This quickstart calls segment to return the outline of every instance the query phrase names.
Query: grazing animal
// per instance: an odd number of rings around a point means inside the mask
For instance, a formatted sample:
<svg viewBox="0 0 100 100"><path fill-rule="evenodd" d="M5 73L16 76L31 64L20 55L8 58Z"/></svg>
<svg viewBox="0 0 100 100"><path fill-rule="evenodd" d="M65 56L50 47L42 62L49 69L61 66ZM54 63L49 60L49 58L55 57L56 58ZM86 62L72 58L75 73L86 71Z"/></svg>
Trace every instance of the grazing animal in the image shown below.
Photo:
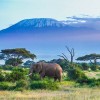
<svg viewBox="0 0 100 100"><path fill-rule="evenodd" d="M40 75L40 77L41 79L45 77L46 76L54 78L54 82L55 81L58 79L60 81L61 81L62 75L62 70L61 66L55 63L50 63L38 62L40 63L32 64L30 68L29 75L32 75L32 73L39 73Z"/></svg>

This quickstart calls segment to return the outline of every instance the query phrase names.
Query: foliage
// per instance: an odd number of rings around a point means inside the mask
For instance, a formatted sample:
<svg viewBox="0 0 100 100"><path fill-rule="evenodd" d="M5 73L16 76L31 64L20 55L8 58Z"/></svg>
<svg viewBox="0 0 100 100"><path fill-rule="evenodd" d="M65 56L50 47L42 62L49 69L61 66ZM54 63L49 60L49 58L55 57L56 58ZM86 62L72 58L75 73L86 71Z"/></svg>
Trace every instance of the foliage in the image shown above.
<svg viewBox="0 0 100 100"><path fill-rule="evenodd" d="M91 65L90 69L91 67L91 70L96 71L98 67L97 65Z"/></svg>
<svg viewBox="0 0 100 100"><path fill-rule="evenodd" d="M13 68L13 66L9 65L2 65L0 68L4 70L12 70Z"/></svg>
<svg viewBox="0 0 100 100"><path fill-rule="evenodd" d="M4 74L3 73L1 69L0 71L0 82L5 80Z"/></svg>
<svg viewBox="0 0 100 100"><path fill-rule="evenodd" d="M92 87L96 86L100 87L100 78L98 79L89 79L89 83L91 84L88 84Z"/></svg>
<svg viewBox="0 0 100 100"><path fill-rule="evenodd" d="M51 63L56 63L60 65L64 71L66 71L68 66L67 67L68 63L68 61L67 63L65 59L54 59L49 62Z"/></svg>
<svg viewBox="0 0 100 100"><path fill-rule="evenodd" d="M100 59L100 54L93 53L95 54L91 54L80 57L79 57L75 60L86 61L90 60L90 62L95 65L97 64L97 61L95 60ZM92 60L94 60L94 63L91 61Z"/></svg>
<svg viewBox="0 0 100 100"><path fill-rule="evenodd" d="M18 90L23 91L24 89L28 89L28 81L22 79L22 80L17 81L16 83L15 90Z"/></svg>
<svg viewBox="0 0 100 100"><path fill-rule="evenodd" d="M89 64L85 63L81 63L81 66L82 70L88 70L90 68Z"/></svg>
<svg viewBox="0 0 100 100"><path fill-rule="evenodd" d="M100 70L100 66L98 66L99 71Z"/></svg>
<svg viewBox="0 0 100 100"><path fill-rule="evenodd" d="M8 81L9 82L14 80L11 75L11 73L5 73L5 81Z"/></svg>
<svg viewBox="0 0 100 100"><path fill-rule="evenodd" d="M18 64L22 64L23 63L21 59L15 58L11 58L7 60L6 60L5 64L8 65L17 66Z"/></svg>
<svg viewBox="0 0 100 100"><path fill-rule="evenodd" d="M8 74L8 79L7 77L8 81L13 81L14 82L22 79L26 79L26 74L27 76L26 72L27 74L26 70L25 70L21 68L14 68L10 74Z"/></svg>
<svg viewBox="0 0 100 100"><path fill-rule="evenodd" d="M7 64L13 65L16 66L20 64L21 64L23 59L29 58L33 59L36 58L36 55L35 55L31 53L29 52L31 51L28 51L24 48L16 48L14 49L9 49L1 50L0 59L5 60Z"/></svg>
<svg viewBox="0 0 100 100"><path fill-rule="evenodd" d="M8 90L10 87L8 82L0 82L0 90Z"/></svg>
<svg viewBox="0 0 100 100"><path fill-rule="evenodd" d="M86 79L81 79L77 80L78 84L79 82L81 86L83 85L87 85L91 87L96 87L94 86L100 87L100 79L90 78L84 78Z"/></svg>
<svg viewBox="0 0 100 100"><path fill-rule="evenodd" d="M73 80L84 79L86 78L85 74L79 69L75 68L76 69L72 69L68 70L68 75L69 79Z"/></svg>
<svg viewBox="0 0 100 100"><path fill-rule="evenodd" d="M32 76L30 76L30 79L36 81L42 80L40 79L40 75L38 74L34 74L36 73L32 74Z"/></svg>
<svg viewBox="0 0 100 100"><path fill-rule="evenodd" d="M33 63L34 65L35 62L28 60L24 63L25 68L26 67L31 67L29 66Z"/></svg>
<svg viewBox="0 0 100 100"><path fill-rule="evenodd" d="M31 85L30 83L30 88L33 89L44 89L55 90L59 88L59 85L55 82L50 81L48 80L49 81L45 80L41 80L39 81L32 81Z"/></svg>

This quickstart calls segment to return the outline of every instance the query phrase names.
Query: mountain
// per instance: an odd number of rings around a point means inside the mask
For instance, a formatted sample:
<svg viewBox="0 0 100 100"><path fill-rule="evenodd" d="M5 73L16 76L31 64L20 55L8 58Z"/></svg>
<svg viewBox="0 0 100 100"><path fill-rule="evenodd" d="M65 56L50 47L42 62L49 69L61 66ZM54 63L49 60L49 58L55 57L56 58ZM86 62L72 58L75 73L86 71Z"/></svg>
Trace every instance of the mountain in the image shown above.
<svg viewBox="0 0 100 100"><path fill-rule="evenodd" d="M31 31L38 28L50 28L57 27L55 28L63 27L66 25L61 22L54 19L48 18L35 18L33 19L26 19L19 22L7 28L8 29L1 30L1 32L14 32L19 31L17 32L25 30L26 31Z"/></svg>
<svg viewBox="0 0 100 100"><path fill-rule="evenodd" d="M33 19L26 19L19 22L5 29L0 31L0 33L4 33L2 34L6 33L19 32L17 33L22 32L26 32L26 31L31 33L32 32L40 30L38 29L43 29L40 31L44 30L48 30L46 31L51 30L59 30L57 29L61 30L59 29L63 30L61 29L66 30L77 30L81 29L79 30L86 28L88 27L86 27L82 26L84 27L79 27L71 26L67 23L65 23L62 21L58 21L54 19L48 18L35 18Z"/></svg>
<svg viewBox="0 0 100 100"><path fill-rule="evenodd" d="M59 21L54 19L48 18L34 18L32 19L26 19L19 22L5 29L0 31L0 49L7 48L13 48L22 47L27 48L33 52L35 52L39 59L41 58L41 60L46 59L50 59L50 58L54 59L55 58L61 53L62 53L65 45L70 45L68 46L75 47L80 53L82 49L87 48L90 52L95 46L95 49L99 51L99 48L96 47L98 47L100 43L99 39L100 35L100 31L98 28L100 27L98 27L100 23L99 22L99 18L96 22L95 20L93 21L87 20L83 21L83 19L81 19L73 21ZM95 25L95 27L92 26Z"/></svg>
<svg viewBox="0 0 100 100"><path fill-rule="evenodd" d="M31 26L36 27L61 27L66 26L64 24L59 21L55 20L56 19L46 18L36 18L32 19L29 19L23 20L19 22L16 24L15 23L16 27L27 27Z"/></svg>

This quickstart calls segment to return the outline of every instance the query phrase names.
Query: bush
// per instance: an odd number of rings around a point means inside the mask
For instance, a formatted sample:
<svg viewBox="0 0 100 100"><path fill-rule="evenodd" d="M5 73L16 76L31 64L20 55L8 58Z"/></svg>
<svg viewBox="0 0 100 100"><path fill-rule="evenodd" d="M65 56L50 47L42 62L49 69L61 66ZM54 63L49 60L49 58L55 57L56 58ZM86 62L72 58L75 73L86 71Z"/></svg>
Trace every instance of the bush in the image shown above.
<svg viewBox="0 0 100 100"><path fill-rule="evenodd" d="M1 82L0 85L0 90L9 90L11 86L10 85L8 82Z"/></svg>
<svg viewBox="0 0 100 100"><path fill-rule="evenodd" d="M83 84L88 85L91 87L98 86L100 86L100 79L90 78L83 78L85 79L80 79L76 81L79 83L81 84L79 85L85 85Z"/></svg>
<svg viewBox="0 0 100 100"><path fill-rule="evenodd" d="M98 66L99 71L100 70L100 66Z"/></svg>
<svg viewBox="0 0 100 100"><path fill-rule="evenodd" d="M85 63L83 63L81 64L82 70L88 70L89 68L89 64Z"/></svg>
<svg viewBox="0 0 100 100"><path fill-rule="evenodd" d="M9 65L3 65L1 68L4 70L12 70L13 68L13 66Z"/></svg>
<svg viewBox="0 0 100 100"><path fill-rule="evenodd" d="M32 76L30 76L30 79L36 81L42 80L40 78L40 75L38 74L32 74Z"/></svg>
<svg viewBox="0 0 100 100"><path fill-rule="evenodd" d="M32 81L30 85L30 88L33 89L44 89L55 90L59 88L59 84L57 82L53 82L52 79L46 78L45 79L38 81Z"/></svg>
<svg viewBox="0 0 100 100"><path fill-rule="evenodd" d="M78 68L72 68L68 70L68 78L71 80L77 80L86 78L85 74Z"/></svg>
<svg viewBox="0 0 100 100"><path fill-rule="evenodd" d="M5 81L10 81L8 82L12 81L11 73L5 73Z"/></svg>
<svg viewBox="0 0 100 100"><path fill-rule="evenodd" d="M98 67L97 65L91 65L91 70L96 71Z"/></svg>
<svg viewBox="0 0 100 100"><path fill-rule="evenodd" d="M3 74L2 70L0 70L0 81L4 81L5 80L4 73Z"/></svg>
<svg viewBox="0 0 100 100"><path fill-rule="evenodd" d="M88 83L88 79L85 75L84 77L82 77L76 80L76 82L81 83L79 84L83 85Z"/></svg>
<svg viewBox="0 0 100 100"><path fill-rule="evenodd" d="M26 79L26 70L25 70L21 68L14 68L12 72L9 74L7 79L10 81L14 81L13 82L23 79Z"/></svg>
<svg viewBox="0 0 100 100"><path fill-rule="evenodd" d="M19 72L15 71L11 73L10 76L11 80L9 81L17 81L23 79L25 79L25 75L21 72Z"/></svg>
<svg viewBox="0 0 100 100"><path fill-rule="evenodd" d="M25 80L20 80L16 82L15 90L17 90L21 91L25 89L28 89L28 82Z"/></svg>
<svg viewBox="0 0 100 100"><path fill-rule="evenodd" d="M96 86L100 86L100 79L99 79L91 78L93 79L88 79L88 85L92 87Z"/></svg>

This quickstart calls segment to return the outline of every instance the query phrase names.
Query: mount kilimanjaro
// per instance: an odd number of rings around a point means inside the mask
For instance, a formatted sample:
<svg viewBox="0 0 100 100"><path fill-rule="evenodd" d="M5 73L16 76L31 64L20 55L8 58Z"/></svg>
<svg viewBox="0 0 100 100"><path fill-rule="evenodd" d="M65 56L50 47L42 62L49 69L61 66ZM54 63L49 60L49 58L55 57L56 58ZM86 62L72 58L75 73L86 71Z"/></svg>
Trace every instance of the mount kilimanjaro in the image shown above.
<svg viewBox="0 0 100 100"><path fill-rule="evenodd" d="M7 28L0 31L0 43L1 47L0 49L5 48L13 48L22 47L27 48L34 52L36 52L37 55L41 56L42 60L44 58L57 57L55 56L64 50L60 49L66 45L69 45L77 48L77 49L79 48L88 47L92 42L97 45L100 43L98 37L100 37L100 30L95 27L97 26L93 27L93 23L87 25L88 22L83 23L79 23L79 22L75 24L76 23L70 23L70 24L66 21L58 21L54 19L48 18L35 18L31 19L26 19L19 22ZM94 24L98 26L99 24L100 23L96 24ZM97 42L98 40L98 44ZM91 46L90 47L91 49Z"/></svg>
<svg viewBox="0 0 100 100"><path fill-rule="evenodd" d="M81 30L85 28L85 30L90 28L84 26L80 27L78 27L72 26L62 21L58 21L54 19L48 18L35 18L33 19L26 19L19 22L5 29L0 31L0 35L2 32L3 34L6 33L10 33L19 32L17 33L24 32L31 32L29 33L37 31L40 29L41 31L43 31L41 30L46 31L50 30L48 31L52 30L51 31L57 30L55 31L60 30L65 30L63 31L68 30L66 31L71 30L75 30L73 31L77 30Z"/></svg>

